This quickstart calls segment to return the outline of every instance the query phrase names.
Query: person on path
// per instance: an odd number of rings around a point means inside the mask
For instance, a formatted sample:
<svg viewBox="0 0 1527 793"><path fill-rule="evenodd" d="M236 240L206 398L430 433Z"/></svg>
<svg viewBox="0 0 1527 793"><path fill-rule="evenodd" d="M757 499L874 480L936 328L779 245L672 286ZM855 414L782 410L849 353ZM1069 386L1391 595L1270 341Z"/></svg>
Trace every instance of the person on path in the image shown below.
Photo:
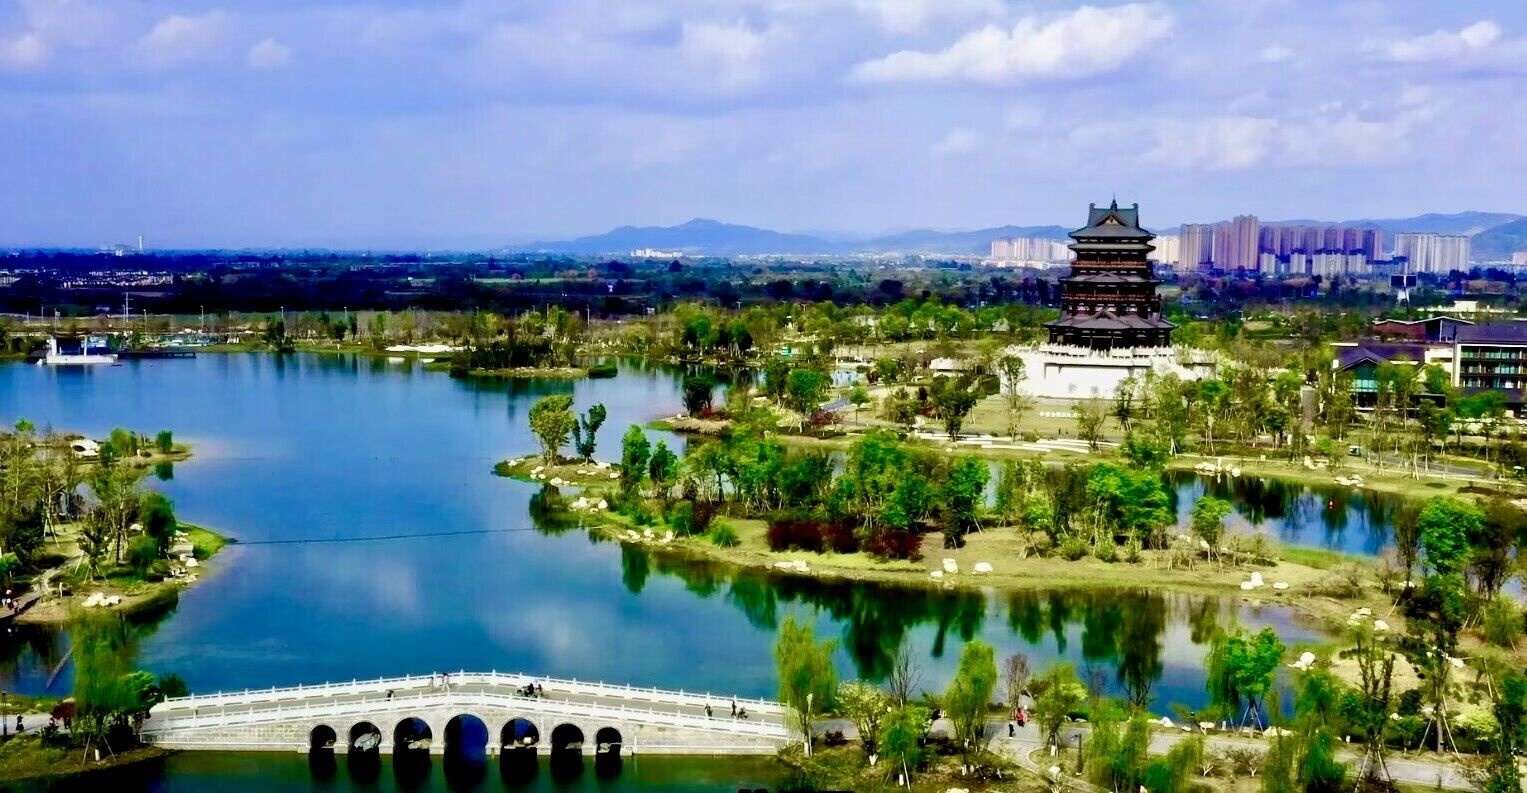
<svg viewBox="0 0 1527 793"><path fill-rule="evenodd" d="M713 714L711 706L707 703L704 707L707 718L711 718Z"/></svg>
<svg viewBox="0 0 1527 793"><path fill-rule="evenodd" d="M1016 724L1012 721L1008 721L1008 733L1010 738L1016 737Z"/></svg>
<svg viewBox="0 0 1527 793"><path fill-rule="evenodd" d="M731 702L731 716L736 717L738 713L737 703L734 698Z"/></svg>

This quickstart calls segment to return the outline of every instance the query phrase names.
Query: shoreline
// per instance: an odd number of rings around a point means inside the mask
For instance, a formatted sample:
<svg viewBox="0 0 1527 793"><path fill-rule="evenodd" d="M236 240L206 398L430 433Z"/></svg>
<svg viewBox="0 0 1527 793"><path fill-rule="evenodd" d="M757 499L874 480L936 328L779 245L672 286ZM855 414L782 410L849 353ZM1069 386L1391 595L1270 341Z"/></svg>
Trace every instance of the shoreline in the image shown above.
<svg viewBox="0 0 1527 793"><path fill-rule="evenodd" d="M228 546L237 544L237 540L197 524L181 523L181 529L190 537L197 562L196 579L168 578L158 581L133 581L124 586L110 579L85 583L62 599L55 595L44 594L37 604L13 618L16 624L62 627L74 620L84 608L83 602L95 593L121 597L121 602L116 606L94 608L90 610L132 616L175 605L182 593L221 571L223 566L208 564ZM69 565L70 559L63 564L53 570L61 570ZM202 548L211 548L205 556L201 555Z"/></svg>
<svg viewBox="0 0 1527 793"><path fill-rule="evenodd" d="M937 590L993 591L1002 593L1097 590L1156 591L1215 597L1257 606L1283 606L1316 621L1322 629L1338 628L1356 607L1388 608L1390 600L1379 591L1365 591L1363 597L1335 597L1320 591L1339 565L1358 565L1370 575L1373 563L1363 557L1323 552L1297 553L1307 562L1293 561L1285 549L1279 549L1277 563L1267 566L1217 566L1205 561L1185 570L1159 567L1151 555L1138 562L1106 562L1090 557L1075 561L1026 554L1027 543L1013 530L992 528L967 535L964 548L944 549L940 532L922 534L922 560L880 560L862 552L847 553L768 550L763 519L718 515L715 520L731 527L740 540L735 547L719 547L706 535L668 538L668 528L644 527L613 511L594 509L578 510L565 505L556 513L597 536L671 557L723 564L734 569L833 582L859 582ZM579 489L592 500L609 496L596 488L608 487L615 468L573 463L547 468L535 455L497 463L494 474L529 484ZM1248 592L1240 585L1253 572L1260 574L1268 585ZM1270 585L1278 580L1288 584L1287 590L1277 591ZM990 566L990 573L973 572L980 562ZM952 559L957 572L949 573L942 562Z"/></svg>

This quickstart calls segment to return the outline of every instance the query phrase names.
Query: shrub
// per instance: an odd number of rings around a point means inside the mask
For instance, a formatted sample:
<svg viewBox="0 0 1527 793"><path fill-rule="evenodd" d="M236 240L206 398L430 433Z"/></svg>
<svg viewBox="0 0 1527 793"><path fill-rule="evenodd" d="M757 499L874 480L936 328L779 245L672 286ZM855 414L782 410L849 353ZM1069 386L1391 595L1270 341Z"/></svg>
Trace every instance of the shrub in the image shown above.
<svg viewBox="0 0 1527 793"><path fill-rule="evenodd" d="M823 521L809 514L785 512L776 514L769 519L767 534L767 541L771 550L778 551L797 549L820 553L826 547L822 531Z"/></svg>
<svg viewBox="0 0 1527 793"><path fill-rule="evenodd" d="M719 547L728 548L738 546L740 542L735 530L731 525L725 522L717 522L712 525L709 535L711 542Z"/></svg>
<svg viewBox="0 0 1527 793"><path fill-rule="evenodd" d="M1069 561L1075 561L1080 559L1087 555L1088 550L1088 546L1085 540L1079 537L1068 537L1059 544L1058 552L1061 557Z"/></svg>
<svg viewBox="0 0 1527 793"><path fill-rule="evenodd" d="M1118 548L1116 544L1106 539L1097 544L1094 550L1095 557L1104 562L1111 563L1116 562L1118 558Z"/></svg>
<svg viewBox="0 0 1527 793"><path fill-rule="evenodd" d="M709 530L717 510L716 504L708 501L691 502L687 501L675 505L667 520L677 536L684 536L704 535Z"/></svg>
<svg viewBox="0 0 1527 793"><path fill-rule="evenodd" d="M1126 562L1133 564L1138 563L1142 560L1143 554L1143 550L1140 540L1136 537L1131 537L1127 542L1124 548L1123 557Z"/></svg>
<svg viewBox="0 0 1527 793"><path fill-rule="evenodd" d="M142 573L147 572L150 567L160 556L160 546L156 539L147 535L140 535L135 537L129 542L127 556L132 567Z"/></svg>
<svg viewBox="0 0 1527 793"><path fill-rule="evenodd" d="M1518 638L1523 635L1523 618L1521 613L1508 597L1500 595L1488 603L1483 609L1481 625L1485 639L1492 644L1503 647L1514 647Z"/></svg>
<svg viewBox="0 0 1527 793"><path fill-rule="evenodd" d="M880 559L899 559L915 561L921 558L921 534L909 531L883 530L862 544L864 550Z"/></svg>

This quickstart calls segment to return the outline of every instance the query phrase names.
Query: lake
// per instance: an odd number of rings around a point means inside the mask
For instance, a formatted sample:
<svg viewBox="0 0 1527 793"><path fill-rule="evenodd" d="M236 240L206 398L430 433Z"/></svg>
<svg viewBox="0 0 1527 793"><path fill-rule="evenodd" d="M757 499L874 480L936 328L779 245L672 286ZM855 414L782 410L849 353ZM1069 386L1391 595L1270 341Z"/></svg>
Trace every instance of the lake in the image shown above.
<svg viewBox="0 0 1527 793"><path fill-rule="evenodd" d="M169 428L196 453L155 486L172 498L180 516L239 539L216 559L213 571L163 614L135 620L128 645L146 669L182 675L194 692L463 669L490 669L757 696L774 696L773 633L786 614L812 621L820 635L837 639L840 674L880 679L903 641L917 658L925 687L942 688L966 640L982 637L1002 655L1023 651L1038 668L1059 657L1098 673L1109 691L1147 687L1155 709L1204 703L1201 667L1207 639L1217 625L1273 626L1291 643L1320 638L1281 607L1160 593L993 593L893 587L736 573L711 564L652 557L640 549L592 540L585 532L536 526L527 508L535 487L491 475L494 461L536 450L525 420L532 401L549 393L571 393L579 410L600 401L609 409L598 456L614 460L624 428L681 410L676 373L627 363L616 378L571 382L456 379L413 363L343 355L233 354L79 369L0 364L0 417L102 436L118 425L149 433ZM72 685L65 632L23 627L0 642L0 682L27 694L67 692ZM1293 539L1372 548L1383 516L1366 508L1334 531L1332 509L1267 508L1274 499L1251 500L1235 489L1243 513ZM1179 510L1188 509L1202 482L1175 481ZM648 434L681 448L684 440L661 431Z"/></svg>

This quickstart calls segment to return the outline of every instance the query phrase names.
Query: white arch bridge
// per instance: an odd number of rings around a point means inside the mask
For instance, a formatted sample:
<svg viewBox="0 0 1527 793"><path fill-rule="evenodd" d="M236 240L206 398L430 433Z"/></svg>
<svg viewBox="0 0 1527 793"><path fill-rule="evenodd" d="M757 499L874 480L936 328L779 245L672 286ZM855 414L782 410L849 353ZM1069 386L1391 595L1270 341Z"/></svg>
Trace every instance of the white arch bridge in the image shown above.
<svg viewBox="0 0 1527 793"><path fill-rule="evenodd" d="M493 755L505 752L567 754L772 754L791 739L780 703L766 700L499 673L461 672L209 694L169 699L155 706L143 726L144 739L157 745L184 750L253 750L352 753L446 752L454 748ZM732 715L733 704L746 716Z"/></svg>

